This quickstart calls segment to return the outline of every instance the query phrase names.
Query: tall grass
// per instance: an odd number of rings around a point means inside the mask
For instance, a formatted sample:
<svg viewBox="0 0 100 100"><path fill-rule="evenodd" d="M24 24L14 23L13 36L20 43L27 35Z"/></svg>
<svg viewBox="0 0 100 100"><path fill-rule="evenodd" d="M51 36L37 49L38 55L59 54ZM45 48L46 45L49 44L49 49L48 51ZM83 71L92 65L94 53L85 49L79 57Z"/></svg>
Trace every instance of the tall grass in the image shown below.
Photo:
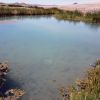
<svg viewBox="0 0 100 100"><path fill-rule="evenodd" d="M87 74L86 78L82 79L83 80L78 80L76 81L76 85L69 87L68 88L64 87L60 89L60 93L62 97L62 100L100 100L100 59L97 59L95 64L87 70Z"/></svg>
<svg viewBox="0 0 100 100"><path fill-rule="evenodd" d="M41 7L35 7L31 8L25 7L13 7L5 6L1 6L0 9L0 13L1 17L3 15L47 15L54 14L54 10L56 9L51 8L53 9L45 9Z"/></svg>
<svg viewBox="0 0 100 100"><path fill-rule="evenodd" d="M76 10L74 11L69 11L61 10L57 8L50 8L46 9L42 7L36 7L38 6L30 7L20 7L16 6L18 7L12 6L0 6L0 16L4 16L19 15L53 15L55 17L60 20L75 20L80 21L95 22L100 22L100 12L87 13L85 14Z"/></svg>

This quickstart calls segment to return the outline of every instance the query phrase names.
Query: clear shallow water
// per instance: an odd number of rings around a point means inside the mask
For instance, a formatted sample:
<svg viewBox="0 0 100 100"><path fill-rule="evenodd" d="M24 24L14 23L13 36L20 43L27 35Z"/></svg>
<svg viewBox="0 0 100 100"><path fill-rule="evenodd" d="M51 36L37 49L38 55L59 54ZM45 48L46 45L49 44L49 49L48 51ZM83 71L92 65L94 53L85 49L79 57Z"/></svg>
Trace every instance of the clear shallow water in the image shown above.
<svg viewBox="0 0 100 100"><path fill-rule="evenodd" d="M11 70L9 74L9 76L12 81L13 82L9 84L13 86L13 87L17 87L19 86L26 91L26 95L21 99L26 100L56 100L58 97L57 93L59 93L57 89L61 86L69 84L73 82L77 77L81 77L81 76L84 72L89 64L96 60L95 59L100 57L100 26L95 24L88 24L80 22L59 21L52 17L9 17L7 18L0 18L0 60L3 61L7 60L9 63Z"/></svg>

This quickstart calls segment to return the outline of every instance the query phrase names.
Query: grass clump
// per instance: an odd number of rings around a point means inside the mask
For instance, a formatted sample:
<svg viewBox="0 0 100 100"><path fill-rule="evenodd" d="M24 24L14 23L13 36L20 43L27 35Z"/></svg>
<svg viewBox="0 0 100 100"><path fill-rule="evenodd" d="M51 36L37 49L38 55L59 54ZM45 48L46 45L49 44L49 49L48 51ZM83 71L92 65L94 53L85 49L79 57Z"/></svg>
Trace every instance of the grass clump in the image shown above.
<svg viewBox="0 0 100 100"><path fill-rule="evenodd" d="M93 67L90 67L87 71L87 73L86 78L82 79L83 80L78 80L74 83L76 83L76 85L66 88L67 87L63 87L60 89L60 93L62 97L62 100L100 100L100 59L97 59L94 65L90 65Z"/></svg>

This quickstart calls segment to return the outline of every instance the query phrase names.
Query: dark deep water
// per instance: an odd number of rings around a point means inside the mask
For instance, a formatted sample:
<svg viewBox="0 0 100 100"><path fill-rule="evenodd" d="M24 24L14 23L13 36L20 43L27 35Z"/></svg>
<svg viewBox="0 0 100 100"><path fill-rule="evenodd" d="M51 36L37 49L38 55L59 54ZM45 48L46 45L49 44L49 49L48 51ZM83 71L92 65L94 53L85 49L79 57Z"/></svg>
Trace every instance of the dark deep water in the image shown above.
<svg viewBox="0 0 100 100"><path fill-rule="evenodd" d="M9 82L10 86L17 87L19 87L25 90L26 92L25 96L21 99L26 100L57 100L58 97L57 92L58 94L58 89L60 86L69 84L73 82L77 77L81 77L84 73L86 69L89 64L95 61L95 59L100 57L100 26L96 24L90 24L81 22L65 21L60 21L52 17L7 17L5 18L0 18L0 60L3 61L7 60L9 62L10 68L9 76L11 81Z"/></svg>

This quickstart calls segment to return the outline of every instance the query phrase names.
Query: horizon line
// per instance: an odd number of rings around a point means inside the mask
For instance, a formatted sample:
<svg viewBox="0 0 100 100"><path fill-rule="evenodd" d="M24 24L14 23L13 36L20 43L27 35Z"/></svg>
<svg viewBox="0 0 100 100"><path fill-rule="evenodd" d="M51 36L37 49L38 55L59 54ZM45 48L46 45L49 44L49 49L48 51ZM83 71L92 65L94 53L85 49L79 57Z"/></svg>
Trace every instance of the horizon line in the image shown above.
<svg viewBox="0 0 100 100"><path fill-rule="evenodd" d="M75 2L71 3L61 4L50 4L46 3L46 4L37 3L33 3L21 2L0 2L1 3L11 4L12 3L17 3L22 4L20 3L29 4L33 5L31 4L36 5L73 5L74 3L78 3L75 5L82 4L100 4L100 2L94 2L82 3Z"/></svg>

